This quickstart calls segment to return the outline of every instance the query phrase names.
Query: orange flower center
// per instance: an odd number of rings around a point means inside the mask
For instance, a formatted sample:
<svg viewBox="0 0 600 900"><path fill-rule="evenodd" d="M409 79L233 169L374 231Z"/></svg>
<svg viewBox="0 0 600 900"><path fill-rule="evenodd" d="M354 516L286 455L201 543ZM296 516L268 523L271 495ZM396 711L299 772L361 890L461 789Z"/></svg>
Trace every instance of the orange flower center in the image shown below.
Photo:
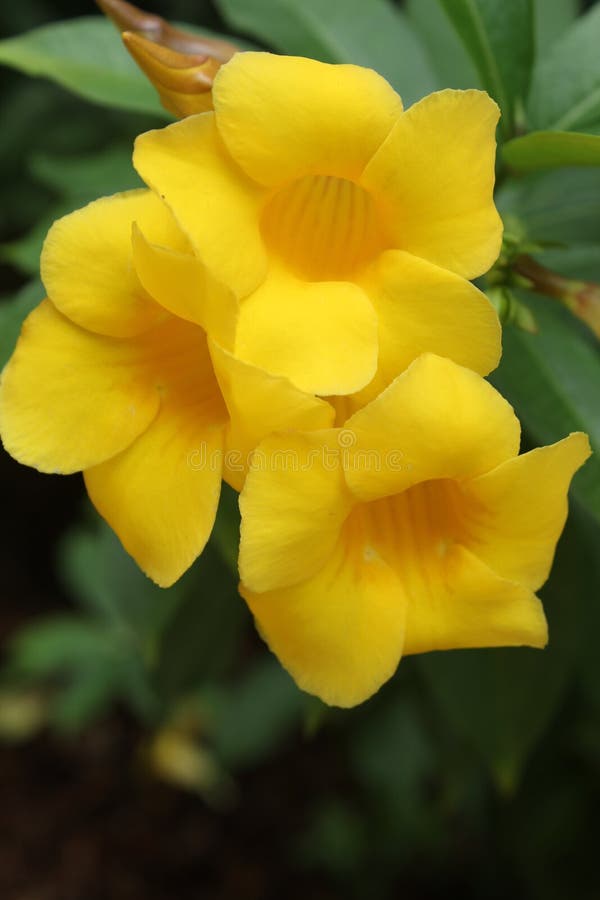
<svg viewBox="0 0 600 900"><path fill-rule="evenodd" d="M371 553L379 556L400 572L406 582L412 575L417 576L420 583L433 575L456 542L468 547L474 543L478 519L483 512L461 488L460 484L451 479L437 479L420 483L397 495L357 506L350 515L346 525L350 539L351 553L361 553L367 558Z"/></svg>
<svg viewBox="0 0 600 900"><path fill-rule="evenodd" d="M270 250L296 275L310 281L333 280L350 280L363 267L385 249L386 242L380 223L380 217L374 201L370 194L350 180L326 175L307 175L285 186L271 196L264 209L261 223L263 236Z"/></svg>

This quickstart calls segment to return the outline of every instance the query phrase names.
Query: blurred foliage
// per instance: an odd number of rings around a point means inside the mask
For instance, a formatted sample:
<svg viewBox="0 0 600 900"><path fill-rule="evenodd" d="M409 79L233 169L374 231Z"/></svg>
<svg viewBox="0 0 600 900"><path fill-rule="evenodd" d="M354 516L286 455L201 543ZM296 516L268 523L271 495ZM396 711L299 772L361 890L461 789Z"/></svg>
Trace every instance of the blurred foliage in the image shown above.
<svg viewBox="0 0 600 900"><path fill-rule="evenodd" d="M114 28L109 21L90 17L44 26L29 33L0 42L0 62L30 74L46 76L91 101L138 112L146 112L162 116L162 109L155 92L128 54L120 41L116 40Z"/></svg>
<svg viewBox="0 0 600 900"><path fill-rule="evenodd" d="M542 592L550 623L549 650L461 651L404 660L395 678L364 706L349 713L328 709L302 694L255 638L248 612L237 594L235 568L239 520L235 493L225 489L212 542L196 565L171 590L159 590L140 573L107 526L87 509L56 544L56 569L71 606L32 620L8 642L0 692L0 737L24 740L45 724L62 732L75 732L120 706L144 723L147 757L159 775L217 805L235 804L240 775L261 766L286 766L290 754L299 753L322 772L322 792L309 798L307 821L273 821L270 827L290 830L288 865L327 875L344 896L386 898L408 883L430 898L452 889L474 899L510 895L542 900L591 900L597 896L595 832L600 786L600 659L595 640L600 628L600 464L595 456L575 479L571 518L559 546L553 574ZM516 241L536 245L536 260L568 277L600 281L600 175L597 146L600 123L600 3L581 15L575 0L388 0L219 0L214 3L147 3L149 10L284 52L373 66L387 76L409 104L437 87L485 87L503 108L497 203ZM129 157L134 135L168 120L152 91L122 49L117 33L87 5L63 0L23 0L0 9L0 61L13 68L2 68L0 175L3 201L0 213L0 365L7 361L24 318L42 296L37 263L43 238L52 220L98 196L138 185ZM600 358L593 334L557 303L511 282L502 286L532 313L536 334L506 323L503 362L493 379L517 409L528 446L549 442L581 427L600 448Z"/></svg>
<svg viewBox="0 0 600 900"><path fill-rule="evenodd" d="M519 108L527 94L534 55L534 20L531 0L516 0L503 4L490 0L441 0L442 5L462 39L479 73L482 85L497 101L502 114L500 130L506 137L514 132Z"/></svg>

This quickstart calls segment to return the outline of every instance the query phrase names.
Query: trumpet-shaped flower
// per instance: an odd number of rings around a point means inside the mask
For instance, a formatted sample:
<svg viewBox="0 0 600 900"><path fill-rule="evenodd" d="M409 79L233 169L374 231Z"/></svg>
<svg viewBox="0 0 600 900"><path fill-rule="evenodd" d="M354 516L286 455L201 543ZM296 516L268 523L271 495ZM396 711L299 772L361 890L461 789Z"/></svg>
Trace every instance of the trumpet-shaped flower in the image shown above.
<svg viewBox="0 0 600 900"><path fill-rule="evenodd" d="M219 496L223 464L223 446L231 415L235 417L239 445L247 451L274 428L320 428L331 424L334 412L326 402L303 394L289 383L234 359L215 339L225 340L230 315L221 315L233 298L222 288L216 308L205 305L207 274L190 252L188 243L164 205L151 191L139 190L100 200L56 222L47 237L42 258L42 275L49 297L27 318L15 351L0 382L0 430L6 450L21 462L45 472L68 473L83 471L89 496L143 570L164 587L175 581L201 552L211 532ZM138 254L171 254L188 278L188 291L174 295L165 290L166 308L148 293L133 267L132 226ZM236 464L241 479L245 461L241 452Z"/></svg>
<svg viewBox="0 0 600 900"><path fill-rule="evenodd" d="M239 52L217 72L213 87L214 110L138 137L133 161L145 182L166 201L196 255L213 279L229 288L240 303L233 341L227 347L238 359L291 380L299 389L315 395L359 395L357 407L376 394L422 352L436 352L485 375L498 364L501 328L489 302L468 280L485 272L499 253L502 227L493 199L496 105L484 92L442 90L404 111L400 99L386 81L373 71L350 65L334 66L307 59ZM153 265L175 289L180 282L164 256Z"/></svg>
<svg viewBox="0 0 600 900"><path fill-rule="evenodd" d="M267 642L302 688L331 704L349 707L369 697L394 673L402 654L457 648L520 645L543 647L548 639L543 607L534 592L547 580L556 544L567 515L567 489L574 473L590 454L586 436L578 432L555 444L519 455L520 427L510 406L488 383L473 372L432 354L422 355L376 399L352 416L342 429L267 438L257 450L240 499L242 514L240 565L243 593Z"/></svg>

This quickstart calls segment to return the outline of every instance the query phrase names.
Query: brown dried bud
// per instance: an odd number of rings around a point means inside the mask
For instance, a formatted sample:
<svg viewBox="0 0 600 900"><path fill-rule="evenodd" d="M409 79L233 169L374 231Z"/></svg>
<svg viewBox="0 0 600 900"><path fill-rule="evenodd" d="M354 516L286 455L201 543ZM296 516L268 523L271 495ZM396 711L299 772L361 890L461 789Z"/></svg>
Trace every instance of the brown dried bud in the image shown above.
<svg viewBox="0 0 600 900"><path fill-rule="evenodd" d="M190 34L174 27L160 17L143 11L124 0L97 0L98 6L121 30L124 43L133 58L158 91L163 106L179 118L212 109L212 84L218 69L238 50L234 45L222 40Z"/></svg>

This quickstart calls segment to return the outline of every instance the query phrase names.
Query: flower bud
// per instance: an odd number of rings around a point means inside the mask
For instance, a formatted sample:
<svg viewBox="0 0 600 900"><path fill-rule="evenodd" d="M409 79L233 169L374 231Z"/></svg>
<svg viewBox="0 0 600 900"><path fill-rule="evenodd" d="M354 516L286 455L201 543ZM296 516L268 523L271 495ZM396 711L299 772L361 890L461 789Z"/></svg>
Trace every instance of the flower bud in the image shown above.
<svg viewBox="0 0 600 900"><path fill-rule="evenodd" d="M221 65L229 59L238 50L234 45L222 40L193 35L172 26L160 17L143 11L123 0L97 0L99 7L121 30L124 43L133 58L157 90L164 107L179 118L212 109L211 90L214 78Z"/></svg>

